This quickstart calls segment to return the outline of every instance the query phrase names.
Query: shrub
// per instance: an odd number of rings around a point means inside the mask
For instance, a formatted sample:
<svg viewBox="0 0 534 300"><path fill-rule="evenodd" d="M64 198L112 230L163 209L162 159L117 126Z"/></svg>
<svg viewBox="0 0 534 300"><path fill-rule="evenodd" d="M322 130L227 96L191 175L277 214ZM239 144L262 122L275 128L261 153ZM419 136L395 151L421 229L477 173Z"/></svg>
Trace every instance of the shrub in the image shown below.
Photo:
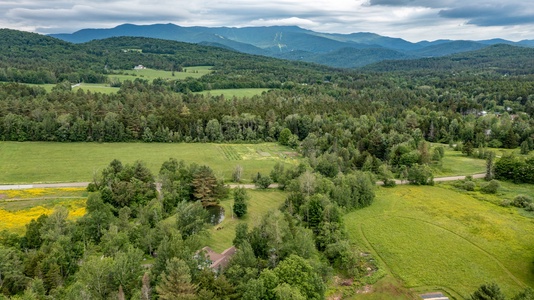
<svg viewBox="0 0 534 300"><path fill-rule="evenodd" d="M523 208L528 208L533 202L533 201L532 197L525 195L517 195L511 204L516 207Z"/></svg>
<svg viewBox="0 0 534 300"><path fill-rule="evenodd" d="M267 189L272 183L272 178L271 180L270 176L263 176L259 178L258 178L255 183L257 188Z"/></svg>
<svg viewBox="0 0 534 300"><path fill-rule="evenodd" d="M463 188L467 191L474 191L474 190L476 186L475 182L471 181L466 181L465 183L464 181Z"/></svg>
<svg viewBox="0 0 534 300"><path fill-rule="evenodd" d="M430 169L427 165L423 165L415 164L415 165L411 167L408 171L408 180L411 184L420 185L432 185L434 184L432 171Z"/></svg>
<svg viewBox="0 0 534 300"><path fill-rule="evenodd" d="M396 181L393 179L384 179L383 184L384 187L395 187L396 185Z"/></svg>
<svg viewBox="0 0 534 300"><path fill-rule="evenodd" d="M491 180L481 188L482 193L493 194L497 193L497 192L500 187L500 182L496 180Z"/></svg>
<svg viewBox="0 0 534 300"><path fill-rule="evenodd" d="M511 200L507 199L503 199L500 205L504 207L508 207L511 206L512 202Z"/></svg>

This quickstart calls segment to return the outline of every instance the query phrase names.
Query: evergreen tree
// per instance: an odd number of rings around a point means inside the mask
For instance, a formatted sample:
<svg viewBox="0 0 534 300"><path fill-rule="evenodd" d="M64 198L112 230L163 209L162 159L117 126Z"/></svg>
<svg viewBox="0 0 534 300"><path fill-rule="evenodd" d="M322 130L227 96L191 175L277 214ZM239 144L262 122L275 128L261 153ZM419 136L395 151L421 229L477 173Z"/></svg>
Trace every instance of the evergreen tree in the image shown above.
<svg viewBox="0 0 534 300"><path fill-rule="evenodd" d="M239 219L247 213L247 202L249 198L246 189L242 187L239 187L234 189L234 199L233 212Z"/></svg>
<svg viewBox="0 0 534 300"><path fill-rule="evenodd" d="M167 264L166 270L161 275L161 279L156 287L156 291L160 299L168 300L189 299L196 299L196 295L197 285L193 284L191 280L191 276L189 268L185 262L177 258L172 258Z"/></svg>

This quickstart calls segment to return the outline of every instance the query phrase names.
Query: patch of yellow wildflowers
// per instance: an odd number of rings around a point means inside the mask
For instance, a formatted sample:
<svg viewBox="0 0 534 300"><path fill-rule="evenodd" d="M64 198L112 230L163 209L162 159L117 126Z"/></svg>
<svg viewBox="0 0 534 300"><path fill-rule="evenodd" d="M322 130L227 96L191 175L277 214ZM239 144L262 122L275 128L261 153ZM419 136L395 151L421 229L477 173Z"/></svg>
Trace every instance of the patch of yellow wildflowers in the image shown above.
<svg viewBox="0 0 534 300"><path fill-rule="evenodd" d="M3 194L3 198L8 199L14 199L35 198L53 196L65 196L72 195L76 196L81 194L85 192L86 188L74 187L68 187L64 188L36 188L16 190L7 190L0 192Z"/></svg>
<svg viewBox="0 0 534 300"><path fill-rule="evenodd" d="M43 214L50 215L54 211L53 207L48 208L41 206L36 206L29 209L14 211L15 212L0 209L0 231L5 229L18 234L23 234L25 231L25 227L32 219L36 219ZM86 214L85 203L85 199L80 200L66 201L62 202L61 205L69 209L69 213L68 220L74 220L81 217Z"/></svg>

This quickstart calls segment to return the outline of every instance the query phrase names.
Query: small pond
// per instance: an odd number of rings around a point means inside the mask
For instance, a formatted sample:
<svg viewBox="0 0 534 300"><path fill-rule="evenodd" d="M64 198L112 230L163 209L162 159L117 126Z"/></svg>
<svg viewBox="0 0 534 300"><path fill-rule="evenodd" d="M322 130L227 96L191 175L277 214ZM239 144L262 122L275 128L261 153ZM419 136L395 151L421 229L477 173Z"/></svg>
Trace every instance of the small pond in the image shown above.
<svg viewBox="0 0 534 300"><path fill-rule="evenodd" d="M224 212L224 208L220 206L217 205L213 206L205 207L208 212L210 220L210 224L215 225L219 224L220 223L224 220L225 217Z"/></svg>

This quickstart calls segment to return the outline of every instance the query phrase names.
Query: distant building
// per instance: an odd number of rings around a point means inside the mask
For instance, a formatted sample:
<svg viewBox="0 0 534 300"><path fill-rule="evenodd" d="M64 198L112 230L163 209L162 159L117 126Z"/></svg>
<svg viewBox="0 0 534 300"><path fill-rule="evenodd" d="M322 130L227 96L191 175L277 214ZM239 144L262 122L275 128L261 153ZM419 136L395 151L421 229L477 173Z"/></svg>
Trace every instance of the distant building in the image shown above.
<svg viewBox="0 0 534 300"><path fill-rule="evenodd" d="M146 69L146 67L142 65L138 65L134 67L134 70L137 70Z"/></svg>

